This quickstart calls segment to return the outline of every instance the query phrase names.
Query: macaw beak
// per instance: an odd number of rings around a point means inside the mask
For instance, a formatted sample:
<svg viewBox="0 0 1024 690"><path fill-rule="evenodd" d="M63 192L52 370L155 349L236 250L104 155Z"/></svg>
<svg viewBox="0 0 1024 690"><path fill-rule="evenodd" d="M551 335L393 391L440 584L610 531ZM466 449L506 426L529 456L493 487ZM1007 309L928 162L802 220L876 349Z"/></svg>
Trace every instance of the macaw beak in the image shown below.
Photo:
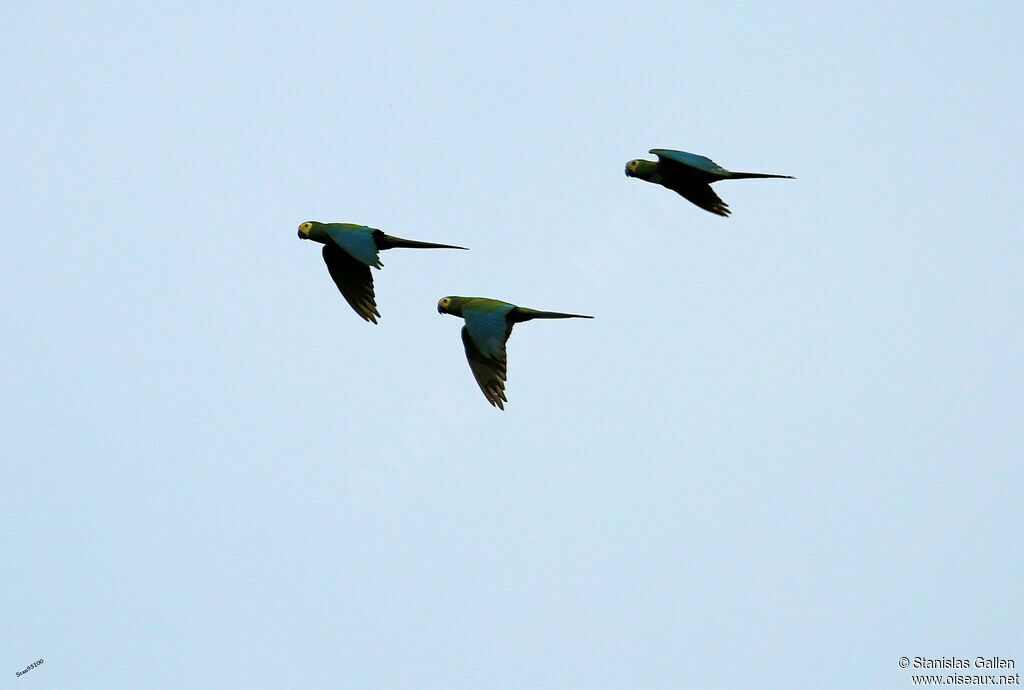
<svg viewBox="0 0 1024 690"><path fill-rule="evenodd" d="M303 234L304 233L300 230L297 234L300 239L307 239L307 236Z"/></svg>
<svg viewBox="0 0 1024 690"><path fill-rule="evenodd" d="M443 315L445 313L442 308L440 304L438 306L437 304L437 309L438 313Z"/></svg>

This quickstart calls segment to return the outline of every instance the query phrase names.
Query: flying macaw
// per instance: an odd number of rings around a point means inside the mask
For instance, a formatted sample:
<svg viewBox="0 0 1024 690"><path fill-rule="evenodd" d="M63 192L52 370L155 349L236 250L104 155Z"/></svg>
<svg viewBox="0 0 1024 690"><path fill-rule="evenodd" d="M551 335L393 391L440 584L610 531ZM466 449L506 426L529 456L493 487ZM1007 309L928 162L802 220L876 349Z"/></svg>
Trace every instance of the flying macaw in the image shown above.
<svg viewBox="0 0 1024 690"><path fill-rule="evenodd" d="M465 322L461 335L469 365L480 388L487 400L494 406L502 410L507 399L504 390L507 373L506 343L516 323L537 319L594 318L590 316L534 310L494 299L475 297L446 296L440 299L437 306L438 313L462 317Z"/></svg>
<svg viewBox="0 0 1024 690"><path fill-rule="evenodd" d="M657 162L639 159L629 161L624 169L627 177L635 177L652 183L659 184L678 193L694 204L712 213L722 216L728 216L730 212L728 205L711 189L710 184L728 179L771 178L795 179L791 176L759 173L733 172L722 168L707 157L685 152L666 149L652 149L648 152L658 156Z"/></svg>
<svg viewBox="0 0 1024 690"><path fill-rule="evenodd" d="M387 235L378 229L356 224L309 221L298 226L298 237L323 244L322 256L330 274L341 294L360 317L375 324L380 316L375 300L373 280L370 270L371 265L379 270L382 266L378 255L378 251L396 248L438 248L467 249L459 246L413 241Z"/></svg>

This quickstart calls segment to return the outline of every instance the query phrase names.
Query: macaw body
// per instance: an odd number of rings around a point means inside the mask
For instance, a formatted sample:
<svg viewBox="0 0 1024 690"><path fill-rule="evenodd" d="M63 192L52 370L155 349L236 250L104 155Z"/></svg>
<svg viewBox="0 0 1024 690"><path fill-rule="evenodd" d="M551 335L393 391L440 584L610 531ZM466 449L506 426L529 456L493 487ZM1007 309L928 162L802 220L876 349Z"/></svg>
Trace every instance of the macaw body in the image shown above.
<svg viewBox="0 0 1024 690"><path fill-rule="evenodd" d="M324 223L309 221L299 225L298 237L323 244L322 256L332 278L341 294L360 317L375 324L380 316L375 300L373 280L370 267L379 269L383 266L379 258L379 251L396 248L438 248L467 249L459 246L422 242L390 236L375 228L350 223Z"/></svg>
<svg viewBox="0 0 1024 690"><path fill-rule="evenodd" d="M721 216L728 216L730 212L728 205L711 189L710 184L727 179L775 178L795 179L791 176L759 173L735 172L724 169L707 157L685 152L666 149L652 149L648 152L658 156L658 162L639 159L630 161L626 164L625 173L627 177L635 177L671 189L701 208Z"/></svg>
<svg viewBox="0 0 1024 690"><path fill-rule="evenodd" d="M507 373L506 345L515 324L535 319L593 318L592 316L536 310L489 298L449 296L438 301L437 312L463 318L465 322L461 334L466 356L475 379L487 400L494 406L502 410L507 399L504 390Z"/></svg>

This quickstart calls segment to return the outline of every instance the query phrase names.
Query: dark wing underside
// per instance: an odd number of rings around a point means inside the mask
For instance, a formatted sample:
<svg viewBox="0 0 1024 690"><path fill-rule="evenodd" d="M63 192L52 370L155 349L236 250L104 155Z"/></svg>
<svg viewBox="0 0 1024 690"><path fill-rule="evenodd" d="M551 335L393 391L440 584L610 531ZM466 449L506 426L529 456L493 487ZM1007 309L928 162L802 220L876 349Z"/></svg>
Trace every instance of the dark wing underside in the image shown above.
<svg viewBox="0 0 1024 690"><path fill-rule="evenodd" d="M731 212L728 206L712 189L709 184L686 182L674 184L666 182L665 186L675 191L694 204L712 213L725 217L729 216Z"/></svg>
<svg viewBox="0 0 1024 690"><path fill-rule="evenodd" d="M379 315L375 301L373 281L369 266L357 260L335 244L329 242L323 246L322 256L332 278L342 295L360 317L375 324Z"/></svg>
<svg viewBox="0 0 1024 690"><path fill-rule="evenodd" d="M506 361L493 358L482 353L477 346L468 332L468 328L464 326L461 331L461 335L468 362L478 385L488 401L502 411L507 400L504 390L507 373Z"/></svg>

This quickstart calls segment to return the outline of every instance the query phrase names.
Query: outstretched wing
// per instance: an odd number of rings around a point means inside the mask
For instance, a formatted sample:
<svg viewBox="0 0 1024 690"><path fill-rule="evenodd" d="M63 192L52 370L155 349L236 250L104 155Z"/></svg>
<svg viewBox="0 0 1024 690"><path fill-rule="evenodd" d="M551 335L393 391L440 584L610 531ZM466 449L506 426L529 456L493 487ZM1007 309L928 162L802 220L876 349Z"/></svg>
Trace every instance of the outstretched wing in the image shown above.
<svg viewBox="0 0 1024 690"><path fill-rule="evenodd" d="M515 309L514 305L495 300L479 299L470 301L463 305L462 314L466 324L462 330L462 338L467 358L477 382L488 401L503 411L505 398L504 389L507 368L506 343L514 325L507 319L508 314Z"/></svg>
<svg viewBox="0 0 1024 690"><path fill-rule="evenodd" d="M649 153L657 155L659 159L659 166L665 165L670 168L682 167L718 178L727 178L732 174L707 157L686 152L666 149L651 149Z"/></svg>
<svg viewBox="0 0 1024 690"><path fill-rule="evenodd" d="M712 213L725 217L729 216L731 212L728 206L712 189L709 184L687 181L667 181L663 184L696 205Z"/></svg>
<svg viewBox="0 0 1024 690"><path fill-rule="evenodd" d="M505 344L511 333L512 324L508 321L507 316L516 306L495 300L479 299L474 299L463 305L462 314L470 335L481 353L488 357L504 361L505 357Z"/></svg>
<svg viewBox="0 0 1024 690"><path fill-rule="evenodd" d="M330 274L341 294L360 317L375 324L380 316L376 306L372 275L368 265L358 260L333 243L326 243L321 253Z"/></svg>
<svg viewBox="0 0 1024 690"><path fill-rule="evenodd" d="M469 330L469 326L465 325L461 330L461 335L467 359L475 379L484 395L490 404L502 410L507 399L504 390L507 373L507 364L503 354L501 359L491 357L481 352Z"/></svg>
<svg viewBox="0 0 1024 690"><path fill-rule="evenodd" d="M364 264L378 268L382 267L379 257L375 234L378 230L364 226L356 228L346 224L327 224L323 227L332 240L354 258Z"/></svg>

